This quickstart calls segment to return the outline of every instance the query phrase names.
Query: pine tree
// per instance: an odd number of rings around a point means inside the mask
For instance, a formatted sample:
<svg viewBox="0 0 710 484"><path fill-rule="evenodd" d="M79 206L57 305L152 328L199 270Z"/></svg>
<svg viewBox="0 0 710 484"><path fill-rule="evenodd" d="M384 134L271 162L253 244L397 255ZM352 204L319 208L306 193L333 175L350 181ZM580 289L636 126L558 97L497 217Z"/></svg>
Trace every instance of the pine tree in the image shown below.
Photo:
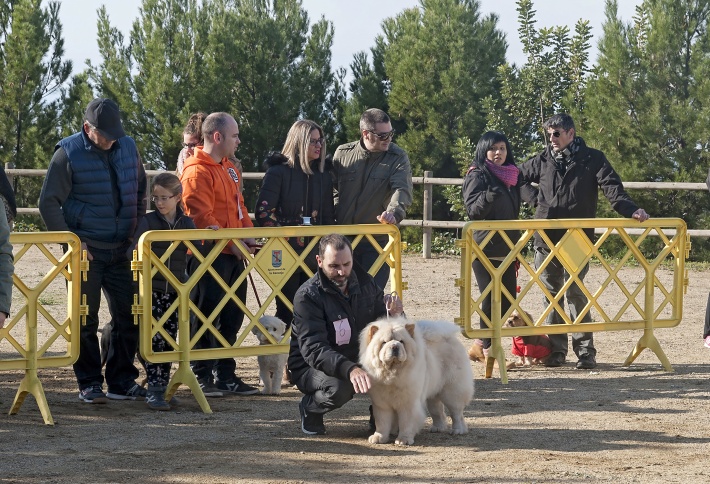
<svg viewBox="0 0 710 484"><path fill-rule="evenodd" d="M62 27L58 17L60 2L50 2L43 7L41 0L14 0L0 5L0 148L0 163L13 163L16 168L39 168L47 165L52 155L58 136L57 128L61 105L60 89L71 73L71 62L62 60L63 51ZM17 177L14 182L18 206L35 206L42 180Z"/></svg>

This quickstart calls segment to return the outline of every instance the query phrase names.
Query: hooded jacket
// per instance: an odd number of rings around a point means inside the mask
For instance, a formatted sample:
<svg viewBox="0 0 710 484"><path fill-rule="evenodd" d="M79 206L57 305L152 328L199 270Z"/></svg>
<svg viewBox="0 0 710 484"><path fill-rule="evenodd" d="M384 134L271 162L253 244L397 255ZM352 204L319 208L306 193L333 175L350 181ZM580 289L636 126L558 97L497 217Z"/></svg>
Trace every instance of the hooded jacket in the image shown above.
<svg viewBox="0 0 710 484"><path fill-rule="evenodd" d="M303 225L303 217L311 217L311 225L334 225L333 185L328 162L325 171L321 173L315 169L313 174L309 175L303 172L298 159L293 167L288 166L288 158L280 153L276 152L269 155L264 162L265 173L254 211L256 225L264 227L287 226Z"/></svg>
<svg viewBox="0 0 710 484"><path fill-rule="evenodd" d="M534 219L592 218L596 217L599 187L614 210L624 217L631 217L638 207L624 189L622 181L602 152L587 146L583 139L579 137L580 145L579 149L573 156L564 173L558 170L550 147L519 166L522 176L521 197L530 205L536 207ZM546 230L547 234L553 243L558 242L567 230ZM541 238L537 233L535 237L535 247L547 247ZM584 229L587 236L593 241L594 229ZM538 183L538 188L533 187L530 183Z"/></svg>
<svg viewBox="0 0 710 484"><path fill-rule="evenodd" d="M220 228L234 228L253 227L241 191L241 182L240 173L234 164L226 158L221 159L221 163L216 163L211 156L203 151L200 147L196 147L193 155L185 160L183 172L180 178L183 189L183 195L182 199L185 207L185 214L194 221L196 228L203 229L209 226L216 226ZM231 253L228 245L222 253Z"/></svg>
<svg viewBox="0 0 710 484"><path fill-rule="evenodd" d="M354 367L358 366L359 352L359 334L369 323L386 315L383 292L377 285L372 277L355 263L348 284L348 297L344 296L319 269L297 292L293 302L294 316L288 366L296 382L309 367L320 371L330 376L346 380ZM334 322L347 319L351 332L349 341L338 346Z"/></svg>

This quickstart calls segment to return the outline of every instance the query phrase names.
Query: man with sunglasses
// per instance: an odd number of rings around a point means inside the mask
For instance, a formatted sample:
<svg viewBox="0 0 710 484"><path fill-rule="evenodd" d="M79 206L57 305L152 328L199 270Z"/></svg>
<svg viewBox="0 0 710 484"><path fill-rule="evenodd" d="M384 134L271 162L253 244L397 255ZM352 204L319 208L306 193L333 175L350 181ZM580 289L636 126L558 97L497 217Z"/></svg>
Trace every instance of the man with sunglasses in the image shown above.
<svg viewBox="0 0 710 484"><path fill-rule="evenodd" d="M568 114L557 114L546 120L543 126L550 141L546 149L519 166L524 184L521 188L521 198L536 209L535 219L596 218L599 188L609 201L613 209L623 216L643 222L650 217L643 209L638 207L626 192L619 176L601 151L588 147L582 138L577 136L573 119ZM576 369L592 369L596 367L596 350L593 343L593 332L572 333L573 349L578 358ZM554 297L570 276L557 259L553 259L542 271L540 279ZM549 367L558 367L564 365L568 348L567 334L549 335L553 346L551 355L545 364ZM569 306L571 320L575 319L584 309L588 300L577 284L572 284L566 291L565 297ZM551 252L539 234L535 233L535 267L539 268ZM560 241L567 230L545 230L553 245ZM562 317L555 311L551 311L546 324L563 324ZM588 263L580 272L577 277L582 281L588 271ZM594 229L584 229L590 241L594 238ZM591 317L588 311L582 318L582 322L591 322Z"/></svg>
<svg viewBox="0 0 710 484"><path fill-rule="evenodd" d="M332 172L334 183L336 214L336 223L341 224L398 224L405 218L407 208L412 204L412 176L410 163L406 152L391 141L395 133L388 115L380 109L374 108L365 111L360 118L361 139L339 146L334 154ZM370 268L380 254L380 250L363 239L354 250L354 260L366 270ZM375 282L383 290L389 278L389 266L385 263L375 275ZM377 243L383 247L387 242L387 236L376 236Z"/></svg>
<svg viewBox="0 0 710 484"><path fill-rule="evenodd" d="M145 397L146 391L135 382L139 372L133 364L138 342L138 327L134 325L131 309L133 302L133 283L130 263L126 254L136 227L146 211L146 175L135 142L124 132L118 105L110 99L98 98L90 102L86 110L82 130L58 142L40 193L39 210L49 231L71 231L78 236L90 262L86 282L82 283L82 293L88 303L88 315L80 333L80 352L74 368L79 388L79 399L87 403L106 403L107 399L132 400ZM102 388L104 380L97 334L102 289L105 295L113 324L110 336L110 348L107 356L105 378L109 391L105 395Z"/></svg>

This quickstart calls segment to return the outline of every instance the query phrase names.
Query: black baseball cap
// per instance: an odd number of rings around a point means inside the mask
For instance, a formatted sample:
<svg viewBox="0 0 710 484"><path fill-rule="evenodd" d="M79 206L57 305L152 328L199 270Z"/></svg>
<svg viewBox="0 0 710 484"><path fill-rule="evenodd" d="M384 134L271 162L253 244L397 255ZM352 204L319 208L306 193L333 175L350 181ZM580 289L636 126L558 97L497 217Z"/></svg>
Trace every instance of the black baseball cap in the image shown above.
<svg viewBox="0 0 710 484"><path fill-rule="evenodd" d="M91 101L87 107L85 114L85 120L97 129L101 135L110 140L117 140L125 135L121 121L119 107L113 100L105 98L98 98Z"/></svg>

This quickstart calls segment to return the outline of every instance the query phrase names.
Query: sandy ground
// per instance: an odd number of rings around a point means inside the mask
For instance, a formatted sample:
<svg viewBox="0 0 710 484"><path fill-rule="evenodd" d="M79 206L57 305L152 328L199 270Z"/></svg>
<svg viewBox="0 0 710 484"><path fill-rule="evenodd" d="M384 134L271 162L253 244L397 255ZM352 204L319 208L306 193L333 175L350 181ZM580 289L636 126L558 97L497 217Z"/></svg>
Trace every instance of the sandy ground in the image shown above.
<svg viewBox="0 0 710 484"><path fill-rule="evenodd" d="M149 410L143 402L111 402L105 406L80 403L71 368L39 370L55 425L45 426L33 397L29 396L17 415L7 415L23 373L15 371L0 371L0 482L26 483L65 482L224 483L228 482L321 483L383 482L432 483L487 482L506 483L565 482L710 482L707 457L710 447L710 349L703 347L701 335L706 300L710 285L710 272L691 272L682 323L675 328L657 330L657 336L675 371L666 373L653 353L646 350L629 369L621 365L641 335L640 330L596 334L599 367L593 371L575 370L572 362L556 370L540 367L510 371L505 386L498 377L483 379L483 365L472 362L477 380L475 396L465 413L471 431L462 437L421 432L414 446L372 445L367 442L367 396L357 396L350 404L326 417L327 436L311 437L301 434L297 408L300 392L285 387L280 396L229 397L208 399L214 414L203 414L187 388L177 392L182 403L178 410L160 413ZM452 319L458 315L458 289L453 285L461 264L456 258L425 259L412 255L404 257L404 277L410 286L405 299L407 314L414 319ZM256 357L239 359L238 370L248 383L259 384ZM62 284L44 298L61 313ZM40 278L42 271L30 263L17 269Z"/></svg>

